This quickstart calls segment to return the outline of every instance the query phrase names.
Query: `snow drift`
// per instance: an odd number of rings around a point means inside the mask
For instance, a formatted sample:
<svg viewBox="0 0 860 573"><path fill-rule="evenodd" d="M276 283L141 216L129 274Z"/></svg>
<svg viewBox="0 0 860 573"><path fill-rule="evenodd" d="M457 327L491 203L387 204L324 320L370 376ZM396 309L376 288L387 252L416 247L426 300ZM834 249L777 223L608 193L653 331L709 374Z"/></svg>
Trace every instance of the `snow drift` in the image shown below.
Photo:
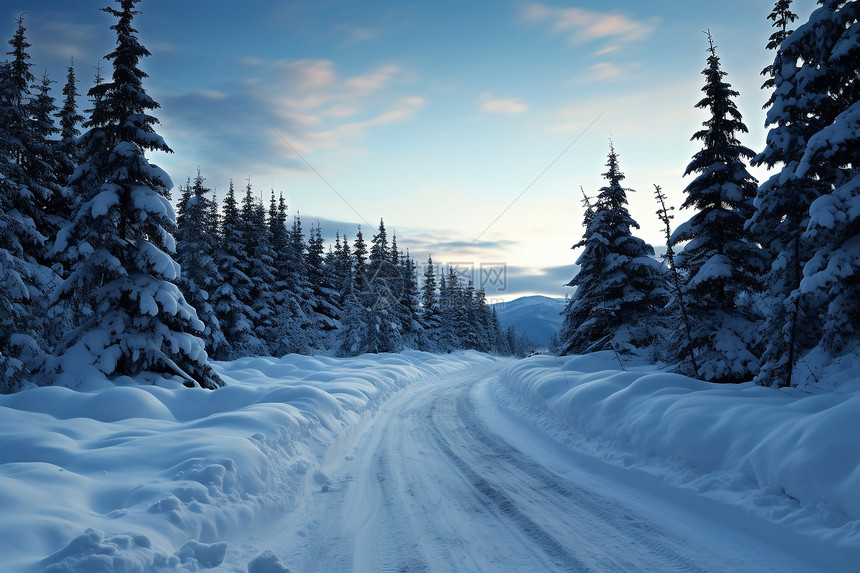
<svg viewBox="0 0 860 573"><path fill-rule="evenodd" d="M652 366L621 370L613 352L601 352L590 355L559 358L539 355L516 363L503 373L498 395L504 405L568 445L618 464L637 467L660 475L669 482L735 504L742 505L773 520L844 545L860 548L860 433L856 432L860 413L860 361L844 359L832 365L824 378L837 388L829 393L810 394L795 388L784 389L766 388L752 384L726 385L703 382L679 375L656 372Z"/></svg>
<svg viewBox="0 0 860 573"><path fill-rule="evenodd" d="M115 386L103 380L83 389L40 387L0 397L0 550L0 563L9 571L88 572L196 571L221 565L230 546L223 541L288 511L304 487L317 487L327 479L319 471L319 463L328 448L396 391L426 377L473 366L491 359L470 351L456 358L413 352L343 359L290 355L282 359L246 358L215 367L228 386L215 391L182 388L180 383L161 379L154 385ZM252 571L286 571L273 555L261 555L248 565Z"/></svg>

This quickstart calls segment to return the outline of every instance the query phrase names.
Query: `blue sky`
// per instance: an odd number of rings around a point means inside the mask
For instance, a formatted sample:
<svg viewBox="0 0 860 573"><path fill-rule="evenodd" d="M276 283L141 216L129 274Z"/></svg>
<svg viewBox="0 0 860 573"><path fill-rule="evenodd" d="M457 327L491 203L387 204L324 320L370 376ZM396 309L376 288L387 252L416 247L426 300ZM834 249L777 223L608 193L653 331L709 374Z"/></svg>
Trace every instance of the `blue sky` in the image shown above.
<svg viewBox="0 0 860 573"><path fill-rule="evenodd" d="M683 170L699 147L689 139L707 115L693 106L700 99L707 44L703 31L710 28L730 84L741 93L737 103L751 132L741 140L756 151L762 148L765 135L760 71L773 56L764 49L770 29L771 1L531 2L514 1L350 2L329 0L224 2L144 0L135 23L143 43L153 54L142 66L151 76L144 85L160 104L160 131L176 153L151 157L180 184L199 167L222 197L231 175L240 188L248 176L257 192L283 192L293 213L299 211L306 226L319 219L328 235L338 229L352 238L359 223L370 237L381 216L420 263L431 252L435 261L476 269L507 266L507 280L487 283L489 298L507 299L526 294L565 295L577 253L569 249L582 235L581 186L592 196L601 185L609 138L613 140L630 188L630 211L642 227L638 234L656 246L662 243L651 184L661 184L675 206L682 202ZM107 0L29 1L18 4L13 0L0 9L6 40L14 33L14 17L24 10L35 73L45 70L61 85L72 54L83 93L88 89L98 60L112 49L111 18L98 10ZM805 21L815 2L795 0L793 8Z"/></svg>

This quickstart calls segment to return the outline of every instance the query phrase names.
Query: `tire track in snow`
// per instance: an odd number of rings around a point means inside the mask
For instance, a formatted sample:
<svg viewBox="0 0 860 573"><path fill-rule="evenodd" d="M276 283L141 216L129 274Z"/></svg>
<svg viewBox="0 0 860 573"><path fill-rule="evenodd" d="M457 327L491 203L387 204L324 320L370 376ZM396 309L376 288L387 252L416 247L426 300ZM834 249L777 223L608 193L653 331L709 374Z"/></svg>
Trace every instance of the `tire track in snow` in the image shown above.
<svg viewBox="0 0 860 573"><path fill-rule="evenodd" d="M449 442L439 430L437 425L431 428L435 437L436 447L447 456L465 477L469 480L480 497L484 500L486 505L495 509L499 514L512 523L520 530L549 561L548 565L557 571L586 572L593 571L570 552L551 535L520 510L512 499L502 491L496 488L488 481L475 472L472 468L464 459L453 452L449 446ZM540 558L544 556L535 555Z"/></svg>
<svg viewBox="0 0 860 573"><path fill-rule="evenodd" d="M494 434L476 414L474 404L468 392L463 392L456 399L456 415L463 427L469 429L468 437L480 443L483 448L492 452L493 457L516 468L539 485L535 492L554 494L545 496L549 506L574 508L585 511L591 518L591 527L596 521L616 531L618 535L643 548L658 560L655 566L662 565L666 570L692 572L705 571L680 552L683 548L680 544L675 547L665 540L673 537L656 526L631 515L631 511L601 496L594 491L585 489L550 472L544 467ZM638 563L639 568L645 564Z"/></svg>

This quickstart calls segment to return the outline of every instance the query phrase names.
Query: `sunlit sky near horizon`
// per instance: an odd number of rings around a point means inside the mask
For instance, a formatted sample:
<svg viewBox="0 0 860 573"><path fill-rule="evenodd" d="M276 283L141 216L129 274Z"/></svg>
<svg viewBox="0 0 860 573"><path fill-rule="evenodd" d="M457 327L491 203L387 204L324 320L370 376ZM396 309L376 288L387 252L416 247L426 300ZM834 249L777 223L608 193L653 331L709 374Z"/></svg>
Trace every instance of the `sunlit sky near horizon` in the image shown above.
<svg viewBox="0 0 860 573"><path fill-rule="evenodd" d="M675 206L683 201L684 169L700 146L689 139L708 115L693 106L701 98L707 43L703 30L711 29L728 80L741 94L737 101L750 132L741 142L759 152L765 139L761 69L773 58L764 48L771 30L767 17L774 3L768 0L609 2L438 1L430 2L261 1L231 2L143 0L135 25L142 43L154 54L141 65L150 76L143 86L161 105L159 130L175 153L150 155L152 161L168 171L178 186L199 167L221 199L231 176L240 189L248 177L257 193L284 192L291 213L300 212L305 229L318 220L329 237L337 230L353 239L358 223L369 239L381 218L420 264L432 253L435 263L482 266L507 265L507 283L487 283L488 299L499 300L531 294L565 297L577 254L569 248L582 236L581 186L591 196L599 189L611 137L630 188L630 212L642 227L637 234L658 247L665 241L654 212L653 183L661 185ZM60 88L70 56L74 57L80 92L88 90L97 64L113 48L112 17L97 10L108 0L11 0L0 9L4 42L14 34L16 16L23 11L36 76L47 70ZM815 6L813 0L793 2L802 24Z"/></svg>

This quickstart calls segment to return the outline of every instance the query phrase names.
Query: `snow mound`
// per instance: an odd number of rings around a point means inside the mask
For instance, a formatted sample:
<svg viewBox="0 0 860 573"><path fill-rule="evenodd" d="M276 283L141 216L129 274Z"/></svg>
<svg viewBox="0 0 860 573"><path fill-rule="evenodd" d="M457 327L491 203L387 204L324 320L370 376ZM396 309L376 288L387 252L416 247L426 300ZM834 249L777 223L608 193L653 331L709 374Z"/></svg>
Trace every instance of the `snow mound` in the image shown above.
<svg viewBox="0 0 860 573"><path fill-rule="evenodd" d="M735 385L712 384L643 367L622 371L613 353L601 352L585 356L561 357L538 356L517 362L503 372L497 392L500 402L560 441L616 464L636 467L660 475L669 482L764 514L768 519L860 549L860 433L856 432L860 413L860 359L847 366L843 360L830 375L840 383L829 393L809 394L796 389L763 388L750 383Z"/></svg>
<svg viewBox="0 0 860 573"><path fill-rule="evenodd" d="M120 573L205 570L220 567L231 548L222 541L271 520L289 509L303 488L325 489L328 479L318 470L325 451L345 431L409 384L493 359L473 352L462 353L456 360L415 351L397 355L362 356L348 360L323 357L248 358L215 365L228 386L214 391L177 387L167 381L154 381L153 385L116 386L93 380L81 392L62 387L33 388L0 397L0 561L5 570L62 573L101 571ZM278 573L289 569L273 555L262 554L247 566L255 573Z"/></svg>

